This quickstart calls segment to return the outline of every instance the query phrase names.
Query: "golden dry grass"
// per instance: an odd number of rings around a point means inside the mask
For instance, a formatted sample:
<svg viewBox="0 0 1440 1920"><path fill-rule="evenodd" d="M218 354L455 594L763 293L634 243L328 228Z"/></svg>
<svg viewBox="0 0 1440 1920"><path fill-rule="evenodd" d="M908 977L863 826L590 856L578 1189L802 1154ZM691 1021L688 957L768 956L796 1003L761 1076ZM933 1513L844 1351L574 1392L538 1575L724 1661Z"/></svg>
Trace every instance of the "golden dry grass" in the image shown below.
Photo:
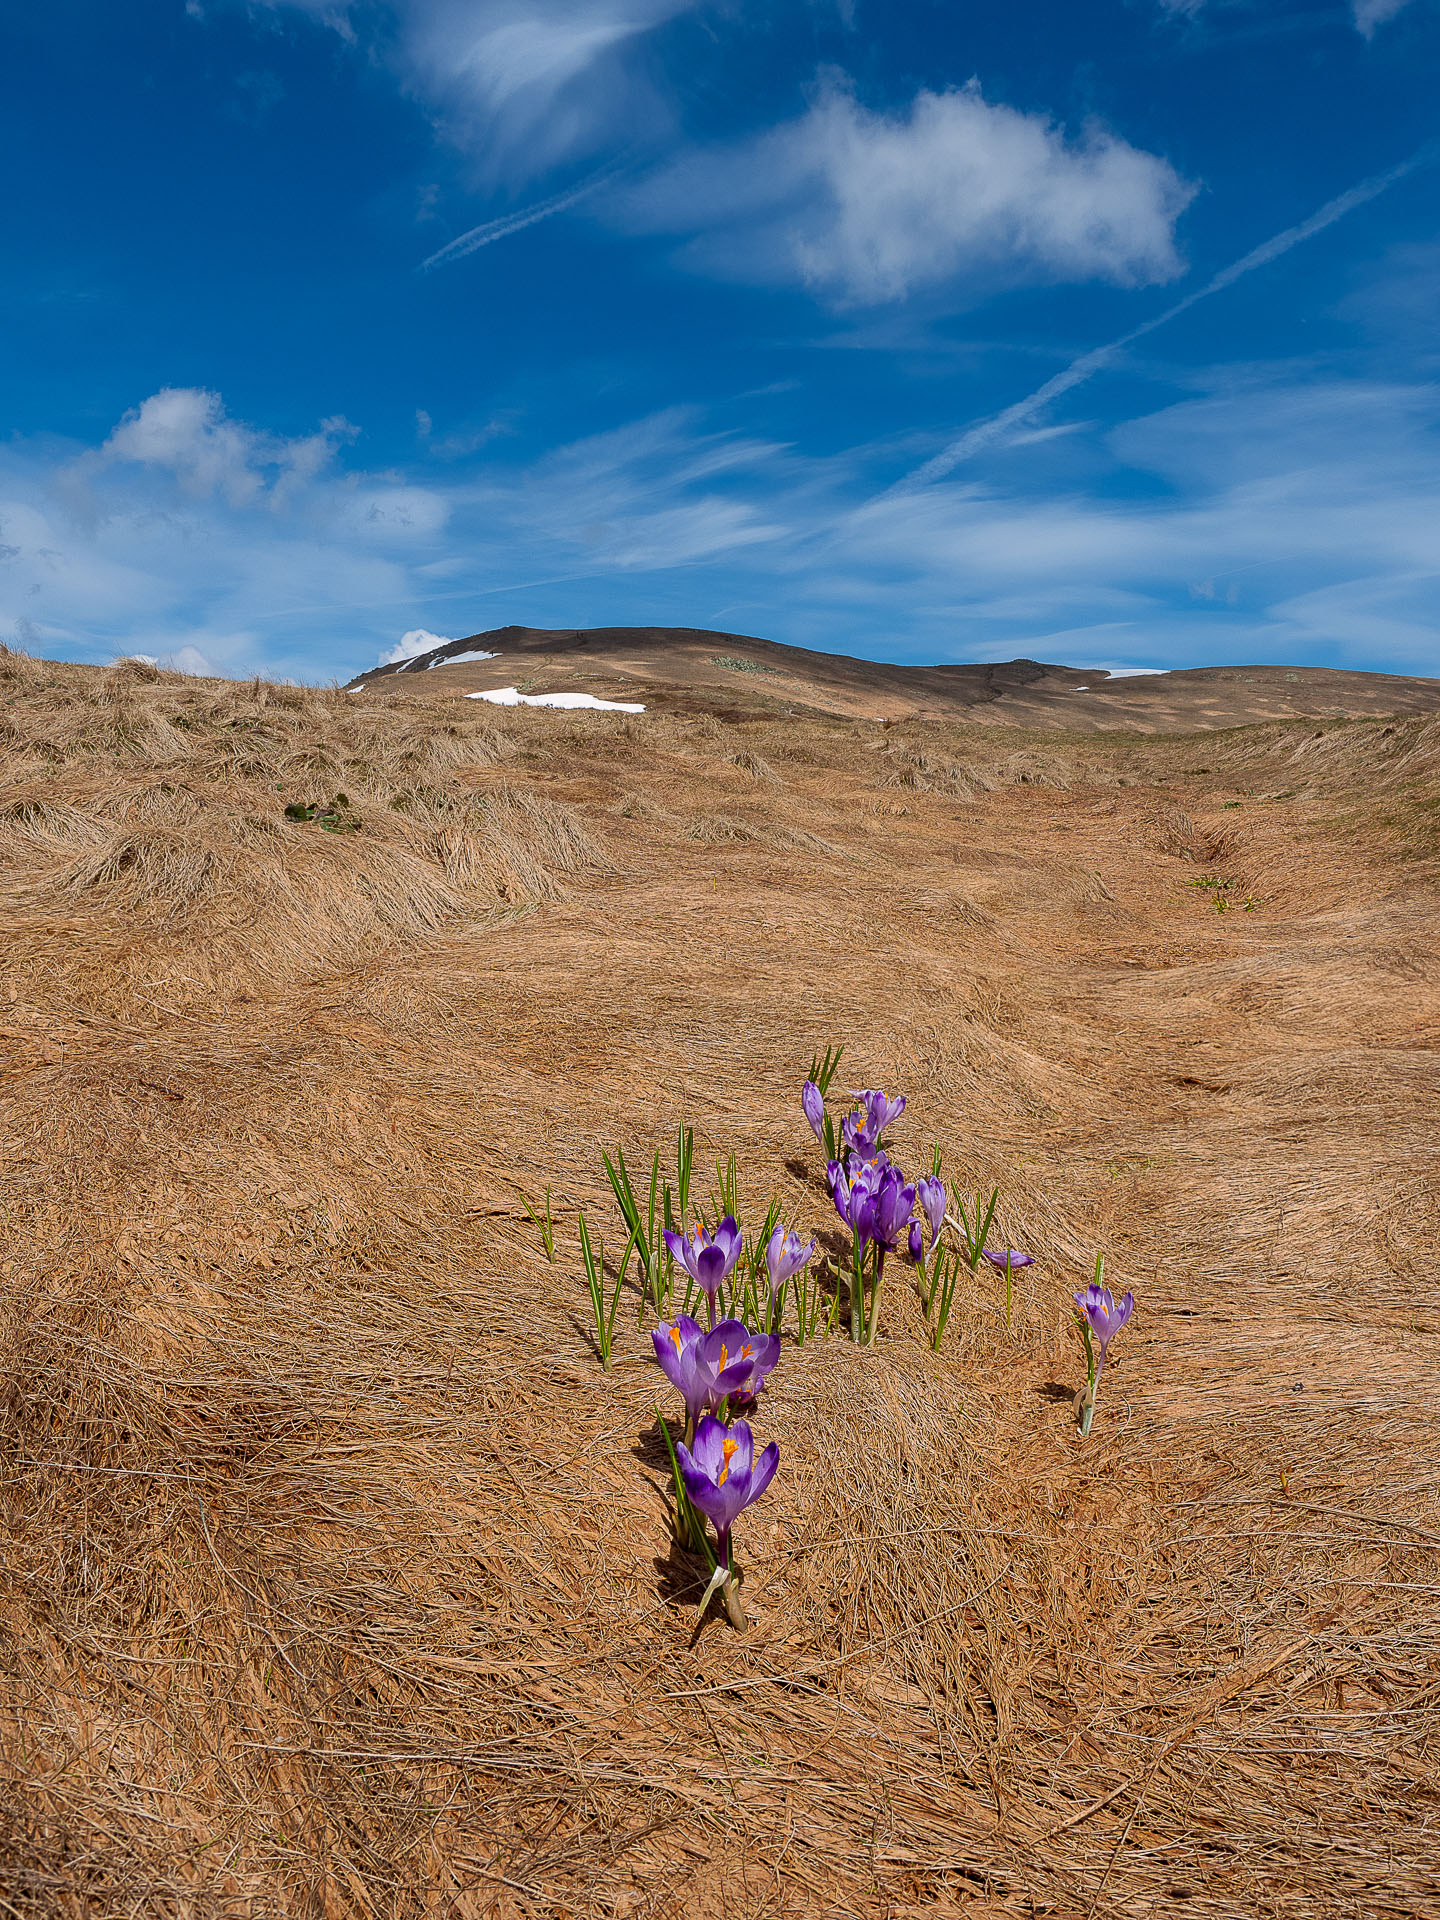
<svg viewBox="0 0 1440 1920"><path fill-rule="evenodd" d="M1422 1915L1439 1905L1440 1491L1436 1381L1437 721L1367 722L1146 741L931 728L507 712L52 666L0 655L4 1287L0 1587L0 1910L17 1914L302 1915ZM845 1078L907 1091L906 1138L975 1182L1000 1181L1006 1237L1036 1249L1008 1338L990 1286L963 1297L938 1357L898 1286L874 1353L835 1340L786 1350L758 1423L783 1451L772 1494L741 1523L750 1635L694 1624L697 1571L670 1543L654 1405L663 1388L627 1295L610 1379L587 1346L574 1208L606 1217L600 1147L640 1154L690 1120L706 1155L736 1149L753 1214L775 1188L799 1221L830 1230L795 1092L814 1044L846 1042ZM1084 1446L1066 1401L1079 1379L1065 1303L1098 1248L1139 1298ZM560 1247L548 1265L516 1195L556 1186ZM282 810L345 792L361 830L328 834ZM1216 914L1202 877L1258 904Z"/></svg>

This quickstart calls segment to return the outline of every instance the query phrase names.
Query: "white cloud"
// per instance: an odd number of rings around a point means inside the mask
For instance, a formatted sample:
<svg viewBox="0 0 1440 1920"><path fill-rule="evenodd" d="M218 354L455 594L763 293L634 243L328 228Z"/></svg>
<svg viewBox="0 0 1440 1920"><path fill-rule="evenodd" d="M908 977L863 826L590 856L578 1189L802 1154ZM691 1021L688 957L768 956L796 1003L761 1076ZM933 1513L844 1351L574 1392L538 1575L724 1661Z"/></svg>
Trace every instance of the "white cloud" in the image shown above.
<svg viewBox="0 0 1440 1920"><path fill-rule="evenodd" d="M317 434L289 440L263 434L228 417L219 394L199 388L167 388L152 396L125 417L100 450L100 459L164 469L174 476L186 493L202 497L219 493L233 506L282 490L288 481L309 479L329 463L339 442L355 438L355 430L341 418L324 421Z"/></svg>
<svg viewBox="0 0 1440 1920"><path fill-rule="evenodd" d="M508 182L531 180L569 159L593 154L620 139L626 146L669 125L669 111L647 74L639 45L650 31L697 5L697 0L386 0L384 9L393 29L378 40L406 86L430 112L445 135L479 161L486 176ZM264 0L270 6L298 8L354 37L367 11L344 0Z"/></svg>
<svg viewBox="0 0 1440 1920"><path fill-rule="evenodd" d="M1166 281L1181 271L1173 225L1195 191L1162 158L1140 151L1096 124L1072 139L1046 117L986 102L977 84L941 93L921 91L904 114L879 113L862 106L847 83L831 77L802 118L744 142L684 156L620 199L621 217L638 230L696 234L681 257L707 272L770 283L801 284L839 305L894 301L920 289L952 282L971 294L1031 281L1103 279L1129 286Z"/></svg>
<svg viewBox="0 0 1440 1920"><path fill-rule="evenodd" d="M1372 37L1377 28L1396 15L1408 4L1408 0L1353 0L1353 15L1356 27L1367 39Z"/></svg>
<svg viewBox="0 0 1440 1920"><path fill-rule="evenodd" d="M1373 36L1376 28L1395 16L1409 4L1409 0L1351 0L1351 13L1356 28L1367 39ZM1197 17L1207 4L1207 0L1158 0L1163 11L1189 18ZM1312 18L1329 19L1324 14Z"/></svg>
<svg viewBox="0 0 1440 1920"><path fill-rule="evenodd" d="M398 665L417 658L435 649L453 643L451 638L433 633L423 628L408 630L391 649L380 657L377 665Z"/></svg>

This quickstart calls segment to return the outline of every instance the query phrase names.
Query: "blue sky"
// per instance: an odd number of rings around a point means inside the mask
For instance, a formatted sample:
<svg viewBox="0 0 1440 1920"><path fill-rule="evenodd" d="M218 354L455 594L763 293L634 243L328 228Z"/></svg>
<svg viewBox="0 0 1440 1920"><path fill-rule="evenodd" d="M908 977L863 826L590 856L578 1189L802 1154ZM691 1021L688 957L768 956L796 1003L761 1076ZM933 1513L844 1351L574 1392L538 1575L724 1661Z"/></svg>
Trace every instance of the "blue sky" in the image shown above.
<svg viewBox="0 0 1440 1920"><path fill-rule="evenodd" d="M45 655L99 661L130 650L224 672L348 678L419 629L445 638L501 625L685 624L896 660L1038 659L1153 667L1264 659L1440 673L1440 0L1021 0L985 7L954 0L125 0L0 1L0 637Z"/></svg>

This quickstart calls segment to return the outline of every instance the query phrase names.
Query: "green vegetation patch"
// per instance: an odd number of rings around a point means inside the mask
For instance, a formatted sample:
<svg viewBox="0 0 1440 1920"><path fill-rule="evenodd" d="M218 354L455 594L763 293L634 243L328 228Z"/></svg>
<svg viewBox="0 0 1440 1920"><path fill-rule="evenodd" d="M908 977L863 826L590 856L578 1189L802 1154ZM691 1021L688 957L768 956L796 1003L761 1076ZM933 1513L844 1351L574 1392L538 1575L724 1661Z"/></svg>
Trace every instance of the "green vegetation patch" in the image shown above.
<svg viewBox="0 0 1440 1920"><path fill-rule="evenodd" d="M729 671L775 676L779 674L780 670L745 657L726 655L712 657L709 663Z"/></svg>
<svg viewBox="0 0 1440 1920"><path fill-rule="evenodd" d="M354 811L346 794L338 793L330 803L312 802L291 802L284 808L284 816L288 821L298 824L313 824L329 832L360 832L361 820Z"/></svg>

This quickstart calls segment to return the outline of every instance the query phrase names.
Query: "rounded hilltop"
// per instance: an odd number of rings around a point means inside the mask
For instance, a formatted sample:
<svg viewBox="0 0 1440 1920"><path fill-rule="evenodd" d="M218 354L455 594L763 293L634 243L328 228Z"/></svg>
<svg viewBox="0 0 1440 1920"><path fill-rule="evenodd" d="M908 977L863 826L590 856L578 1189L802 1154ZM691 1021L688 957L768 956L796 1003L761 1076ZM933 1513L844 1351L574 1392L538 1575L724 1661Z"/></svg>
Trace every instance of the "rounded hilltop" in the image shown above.
<svg viewBox="0 0 1440 1920"><path fill-rule="evenodd" d="M1145 672L1072 667L1027 659L922 666L877 662L715 630L648 626L546 629L513 625L439 643L431 650L363 672L348 684L367 693L416 692L418 675L430 696L481 698L510 692L522 699L572 694L644 709L761 718L778 712L885 721L936 719L1062 731L1189 732L1300 718L1355 718L1440 711L1440 680L1316 667L1246 664Z"/></svg>

